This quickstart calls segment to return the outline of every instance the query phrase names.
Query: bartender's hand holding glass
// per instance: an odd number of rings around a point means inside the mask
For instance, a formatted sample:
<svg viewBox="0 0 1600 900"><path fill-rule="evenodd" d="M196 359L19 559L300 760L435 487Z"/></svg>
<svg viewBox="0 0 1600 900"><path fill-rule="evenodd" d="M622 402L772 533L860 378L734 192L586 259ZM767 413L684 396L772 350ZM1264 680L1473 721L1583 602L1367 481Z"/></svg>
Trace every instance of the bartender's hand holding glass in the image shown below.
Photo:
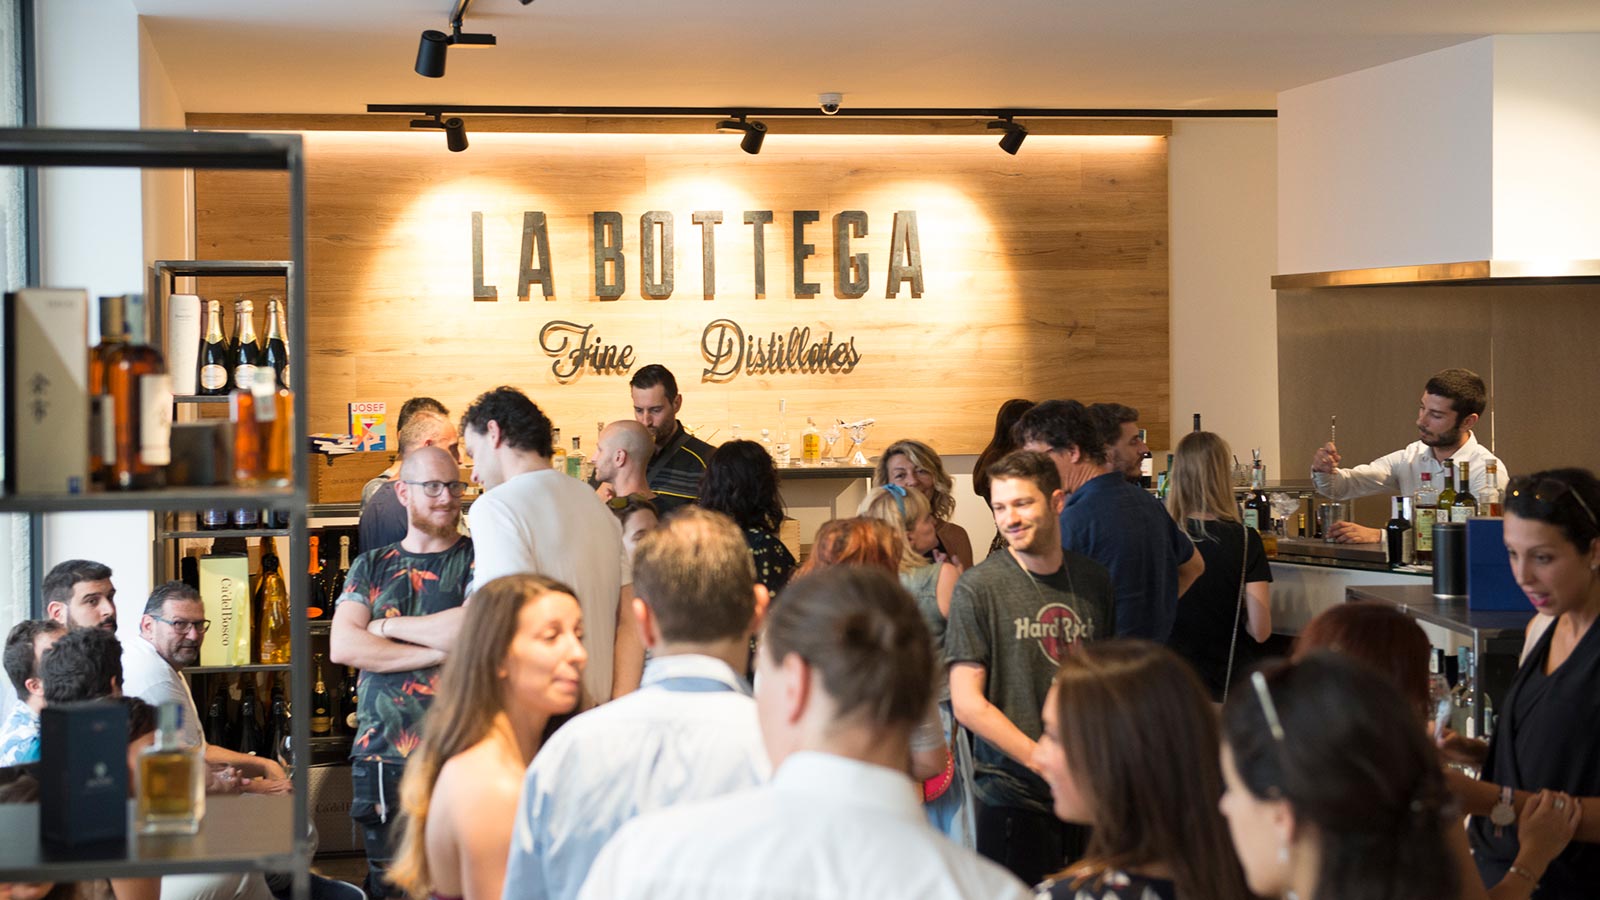
<svg viewBox="0 0 1600 900"><path fill-rule="evenodd" d="M1332 474L1339 464L1341 457L1334 443L1330 441L1314 452L1312 463L1312 471L1327 474Z"/></svg>
<svg viewBox="0 0 1600 900"><path fill-rule="evenodd" d="M1379 529L1360 525L1356 523L1347 521L1343 521L1332 524L1329 532L1336 543L1373 543L1383 540L1383 532Z"/></svg>

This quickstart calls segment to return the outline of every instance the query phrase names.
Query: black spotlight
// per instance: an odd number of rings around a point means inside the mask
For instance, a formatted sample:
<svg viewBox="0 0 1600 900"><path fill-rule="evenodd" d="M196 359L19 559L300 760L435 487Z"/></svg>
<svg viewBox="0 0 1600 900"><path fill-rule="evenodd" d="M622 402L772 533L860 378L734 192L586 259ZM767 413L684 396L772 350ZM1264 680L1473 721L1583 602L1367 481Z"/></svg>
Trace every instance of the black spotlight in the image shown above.
<svg viewBox="0 0 1600 900"><path fill-rule="evenodd" d="M987 123L987 129L1001 129L1005 132L999 142L1000 148L1009 154L1015 155L1029 133L1024 126L1013 121L1012 117L1006 116Z"/></svg>
<svg viewBox="0 0 1600 900"><path fill-rule="evenodd" d="M437 128L445 131L448 149L452 152L461 152L468 148L468 142L463 120L456 117L444 119L440 112L428 112L429 118L410 120L410 128Z"/></svg>
<svg viewBox="0 0 1600 900"><path fill-rule="evenodd" d="M447 51L451 42L449 35L437 30L426 30L422 32L414 68L417 74L432 78L444 77Z"/></svg>
<svg viewBox="0 0 1600 900"><path fill-rule="evenodd" d="M768 127L759 121L747 121L746 115L740 115L736 118L723 120L717 123L716 130L723 133L738 133L742 132L745 136L741 139L740 147L744 152L754 155L759 153Z"/></svg>

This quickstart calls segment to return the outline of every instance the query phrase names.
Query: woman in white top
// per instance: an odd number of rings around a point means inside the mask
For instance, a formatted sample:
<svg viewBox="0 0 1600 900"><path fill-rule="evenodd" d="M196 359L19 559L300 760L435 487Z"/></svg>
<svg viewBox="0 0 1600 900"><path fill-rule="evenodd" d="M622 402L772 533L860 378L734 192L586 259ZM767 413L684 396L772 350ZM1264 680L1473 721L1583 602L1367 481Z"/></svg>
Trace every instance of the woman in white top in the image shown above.
<svg viewBox="0 0 1600 900"><path fill-rule="evenodd" d="M605 848L591 870L580 898L820 898L913 897L925 900L1028 897L1027 888L1001 868L946 839L924 821L915 784L903 773L910 735L930 703L935 650L911 598L891 574L868 567L837 566L796 578L770 612L758 655L755 691L763 737L775 771L768 786L644 816L625 826Z"/></svg>
<svg viewBox="0 0 1600 900"><path fill-rule="evenodd" d="M475 593L456 645L463 649L447 657L436 699L426 716L421 744L409 760L401 786L403 837L389 878L412 897L439 900L498 900L501 896L518 799L525 770L548 733L552 718L571 712L579 702L581 673L588 658L582 645L582 614L570 588L539 575L511 575L492 580Z"/></svg>

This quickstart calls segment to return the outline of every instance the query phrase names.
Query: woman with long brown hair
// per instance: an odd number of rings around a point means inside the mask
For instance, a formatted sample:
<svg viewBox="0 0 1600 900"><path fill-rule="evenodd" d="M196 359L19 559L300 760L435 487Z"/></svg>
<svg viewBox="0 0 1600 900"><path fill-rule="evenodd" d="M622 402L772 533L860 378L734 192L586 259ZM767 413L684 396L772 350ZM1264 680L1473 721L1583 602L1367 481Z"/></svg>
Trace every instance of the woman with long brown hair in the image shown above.
<svg viewBox="0 0 1600 900"><path fill-rule="evenodd" d="M408 763L401 787L403 837L389 878L414 898L495 900L501 895L517 802L525 770L547 734L553 718L572 712L579 700L581 675L587 659L582 643L582 614L570 587L537 575L514 575L493 579L474 594L456 645L462 650L449 656L444 666L439 691L425 720L422 741Z"/></svg>
<svg viewBox="0 0 1600 900"><path fill-rule="evenodd" d="M1261 658L1256 647L1271 635L1270 591L1271 573L1259 533L1243 524L1232 488L1229 465L1232 453L1226 441L1212 432L1193 432L1184 436L1175 448L1166 503L1170 516L1185 530L1206 564L1203 572L1180 598L1175 623L1167 645L1194 666L1214 700L1221 701L1231 680Z"/></svg>
<svg viewBox="0 0 1600 900"><path fill-rule="evenodd" d="M1204 689L1184 661L1164 647L1137 639L1090 642L1064 657L1043 709L1044 731L1035 751L1034 764L1050 784L1057 817L1093 827L1085 857L1042 886L1039 894L1059 900L1241 900L1250 896L1217 802L1223 793L1217 719Z"/></svg>

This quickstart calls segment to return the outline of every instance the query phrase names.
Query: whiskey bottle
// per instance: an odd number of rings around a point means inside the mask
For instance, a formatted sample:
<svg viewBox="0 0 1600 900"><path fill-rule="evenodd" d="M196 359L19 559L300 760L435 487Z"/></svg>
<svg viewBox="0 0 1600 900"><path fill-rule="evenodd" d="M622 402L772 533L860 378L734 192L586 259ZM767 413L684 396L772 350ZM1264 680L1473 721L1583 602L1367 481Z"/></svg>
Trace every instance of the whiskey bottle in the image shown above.
<svg viewBox="0 0 1600 900"><path fill-rule="evenodd" d="M1413 498L1414 555L1416 562L1420 564L1431 564L1433 560L1433 528L1437 515L1438 495L1434 490L1431 473L1423 472L1421 476L1421 484Z"/></svg>
<svg viewBox="0 0 1600 900"><path fill-rule="evenodd" d="M222 396L228 393L228 348L225 341L220 301L208 300L206 308L206 332L200 349L198 373L198 394L202 396Z"/></svg>
<svg viewBox="0 0 1600 900"><path fill-rule="evenodd" d="M1461 462L1459 466L1458 489L1451 508L1451 522L1464 523L1477 513L1477 499L1470 491L1470 462Z"/></svg>
<svg viewBox="0 0 1600 900"><path fill-rule="evenodd" d="M331 733L332 715L332 704L322 671L322 654L315 654L314 665L316 674L312 699L312 710L309 723L311 735L315 737L327 736Z"/></svg>
<svg viewBox="0 0 1600 900"><path fill-rule="evenodd" d="M258 657L260 664L284 664L290 662L290 602L284 580L279 570L279 558L269 550L261 556L262 573L258 589L261 600L257 627L259 631Z"/></svg>
<svg viewBox="0 0 1600 900"><path fill-rule="evenodd" d="M287 390L290 386L290 360L284 336L285 331L281 324L282 304L278 297L270 297L268 301L267 337L262 350L263 366L270 366L274 374L275 388Z"/></svg>
<svg viewBox="0 0 1600 900"><path fill-rule="evenodd" d="M111 487L118 489L160 488L165 485L165 467L171 462L170 447L172 400L171 383L162 354L146 343L147 316L142 295L128 295L123 298L125 342L113 351L107 365L107 381L112 400L115 440Z"/></svg>
<svg viewBox="0 0 1600 900"><path fill-rule="evenodd" d="M90 352L88 361L90 406L90 472L94 481L101 485L108 485L112 479L111 465L115 457L115 418L109 384L108 367L116 353L126 340L124 323L123 296L99 297L99 317L100 341Z"/></svg>
<svg viewBox="0 0 1600 900"><path fill-rule="evenodd" d="M232 385L235 390L251 391L254 381L254 372L263 364L262 351L255 333L253 301L241 299L236 302L236 320L235 333L229 360L232 371Z"/></svg>
<svg viewBox="0 0 1600 900"><path fill-rule="evenodd" d="M561 429L552 427L552 449L551 466L555 471L566 473L567 450L562 443Z"/></svg>
<svg viewBox="0 0 1600 900"><path fill-rule="evenodd" d="M160 705L155 742L140 752L137 767L136 820L138 833L148 835L197 833L204 812L205 767L196 748L184 746L180 734L182 707L174 700Z"/></svg>

